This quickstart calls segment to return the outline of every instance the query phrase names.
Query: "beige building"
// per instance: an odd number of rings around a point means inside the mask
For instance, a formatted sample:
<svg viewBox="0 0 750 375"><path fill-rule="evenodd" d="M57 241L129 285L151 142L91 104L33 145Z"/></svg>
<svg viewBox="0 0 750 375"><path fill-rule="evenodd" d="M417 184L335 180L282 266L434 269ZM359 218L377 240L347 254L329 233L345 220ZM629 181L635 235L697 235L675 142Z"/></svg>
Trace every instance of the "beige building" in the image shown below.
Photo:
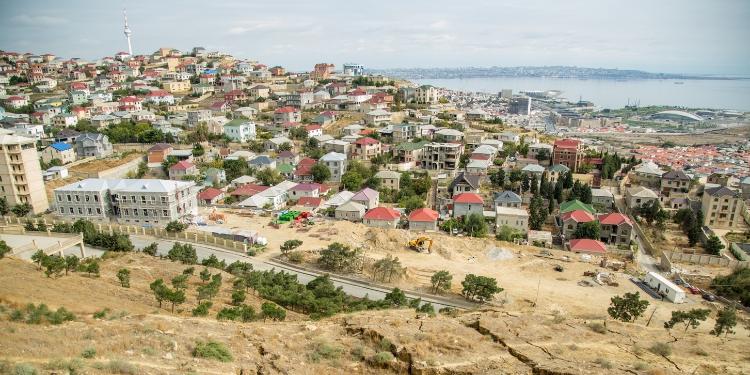
<svg viewBox="0 0 750 375"><path fill-rule="evenodd" d="M74 148L70 145L66 143L58 142L52 144L44 149L41 154L41 159L46 163L51 163L52 160L56 159L60 161L63 166L76 160L76 152Z"/></svg>
<svg viewBox="0 0 750 375"><path fill-rule="evenodd" d="M524 209L508 207L496 207L496 228L501 228L502 226L506 226L524 233L528 232L528 222L529 216L528 212Z"/></svg>
<svg viewBox="0 0 750 375"><path fill-rule="evenodd" d="M460 157L463 152L463 145L456 143L433 143L424 144L421 160L421 168L429 170L456 170L459 165Z"/></svg>
<svg viewBox="0 0 750 375"><path fill-rule="evenodd" d="M742 213L744 209L744 203L741 193L723 186L705 189L702 201L702 211L704 215L704 225L711 228L734 229L739 229L743 218Z"/></svg>
<svg viewBox="0 0 750 375"><path fill-rule="evenodd" d="M39 162L40 158L36 149L36 143L34 139L14 135L4 130L0 135L0 145L2 149L0 153L0 196L6 199L9 207L27 203L31 205L33 214L42 213L48 209L49 205L43 182L41 167Z"/></svg>
<svg viewBox="0 0 750 375"><path fill-rule="evenodd" d="M394 190L398 190L399 188L401 174L395 171L383 170L375 174L375 178L380 179L381 187L390 189Z"/></svg>
<svg viewBox="0 0 750 375"><path fill-rule="evenodd" d="M436 87L429 85L425 85L418 87L415 91L415 101L418 103L429 104L433 104L439 102L439 91Z"/></svg>
<svg viewBox="0 0 750 375"><path fill-rule="evenodd" d="M180 93L189 92L191 89L191 85L189 81L168 81L162 83L163 89L168 92L173 93Z"/></svg>

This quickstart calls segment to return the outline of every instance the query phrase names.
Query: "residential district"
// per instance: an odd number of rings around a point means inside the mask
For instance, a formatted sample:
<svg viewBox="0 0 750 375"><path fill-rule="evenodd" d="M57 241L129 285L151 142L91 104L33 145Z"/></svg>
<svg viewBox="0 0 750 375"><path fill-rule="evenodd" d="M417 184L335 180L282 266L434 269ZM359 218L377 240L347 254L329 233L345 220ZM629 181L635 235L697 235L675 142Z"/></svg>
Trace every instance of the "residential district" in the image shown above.
<svg viewBox="0 0 750 375"><path fill-rule="evenodd" d="M662 306L656 317L684 307L709 307L720 315L750 305L747 292L711 280L747 269L750 246L750 143L746 132L732 138L729 133L747 128L748 113L716 110L662 109L650 112L636 107L604 112L591 103L555 100L555 93L501 91L496 94L463 93L367 73L361 64L318 63L302 73L197 47L187 51L165 47L145 56L123 52L93 60L0 51L0 144L0 212L4 217L2 235L16 257L29 259L41 248L65 254L67 244L88 257L112 246L85 239L39 245L48 237L83 222L101 232L177 240L210 250L218 247L236 254L226 260L255 259L299 275L352 274L353 281L335 280L347 293L365 299L396 285L433 306L464 309L470 303L526 303L535 309L538 300L576 312L615 302L614 295L636 291L653 305ZM497 279L507 295L475 295L466 290L439 295L433 270L450 274ZM727 141L701 144L634 138L711 133L728 132ZM345 267L346 250L335 264L316 258L341 248L356 249L359 261ZM664 365L674 370L661 356L649 359L649 366ZM377 268L395 256L386 278ZM278 304L303 314L312 310L298 309L277 299ZM736 372L747 364L747 356L734 362ZM547 360L565 366L552 354Z"/></svg>

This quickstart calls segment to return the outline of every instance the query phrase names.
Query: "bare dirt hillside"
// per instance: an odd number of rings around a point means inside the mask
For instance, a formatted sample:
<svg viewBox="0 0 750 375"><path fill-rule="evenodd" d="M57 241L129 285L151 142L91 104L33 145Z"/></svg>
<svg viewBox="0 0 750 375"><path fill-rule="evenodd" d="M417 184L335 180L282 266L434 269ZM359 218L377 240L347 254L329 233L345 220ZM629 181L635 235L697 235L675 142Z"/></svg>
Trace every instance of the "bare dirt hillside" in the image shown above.
<svg viewBox="0 0 750 375"><path fill-rule="evenodd" d="M0 259L0 373L22 364L35 367L42 373L69 373L64 368L76 368L75 373L199 374L533 374L738 374L750 372L749 333L738 326L738 334L717 338L707 333L713 323L712 318L696 330L667 332L656 319L646 328L644 318L634 325L605 320L604 316L576 317L557 311L512 311L499 308L430 317L410 309L361 312L315 321L289 311L286 321L241 323L215 320L216 311L228 303L232 276L223 272L224 284L210 315L204 318L190 317L190 310L196 305L195 286L200 282L196 275L191 280L187 302L172 314L167 307L159 309L147 285L160 276L166 280L181 273L186 266L140 254L127 254L103 260L99 279L75 273L56 279L48 278L32 264L10 258ZM51 308L65 307L76 315L76 320L58 325L35 325L9 320L10 311L29 303L45 303ZM225 362L193 357L193 350L198 342L208 340L223 343L231 351L233 360ZM122 266L131 269L131 288L121 288L115 275ZM670 353L656 354L649 349L659 343L668 345ZM247 303L257 308L263 300L249 295ZM92 314L107 308L111 311L96 320ZM94 349L96 354L83 358L82 353Z"/></svg>

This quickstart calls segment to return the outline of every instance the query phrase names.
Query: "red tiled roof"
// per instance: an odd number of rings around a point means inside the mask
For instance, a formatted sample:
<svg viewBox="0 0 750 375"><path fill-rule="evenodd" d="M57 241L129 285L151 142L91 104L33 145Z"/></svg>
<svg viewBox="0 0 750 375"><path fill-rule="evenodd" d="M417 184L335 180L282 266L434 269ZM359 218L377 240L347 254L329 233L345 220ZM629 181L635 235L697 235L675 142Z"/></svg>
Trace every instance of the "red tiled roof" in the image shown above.
<svg viewBox="0 0 750 375"><path fill-rule="evenodd" d="M310 158L304 158L298 162L298 166L311 166L313 165L318 162L314 159Z"/></svg>
<svg viewBox="0 0 750 375"><path fill-rule="evenodd" d="M481 196L479 194L473 193L463 193L456 195L453 199L453 203L466 203L483 204L483 200Z"/></svg>
<svg viewBox="0 0 750 375"><path fill-rule="evenodd" d="M473 153L470 157L471 160L488 160L490 159L490 155L485 154L481 154Z"/></svg>
<svg viewBox="0 0 750 375"><path fill-rule="evenodd" d="M311 168L313 167L310 165L298 165L294 173L297 176L307 176L312 175Z"/></svg>
<svg viewBox="0 0 750 375"><path fill-rule="evenodd" d="M6 99L7 101L11 101L24 100L24 98L19 96L11 96Z"/></svg>
<svg viewBox="0 0 750 375"><path fill-rule="evenodd" d="M297 205L308 207L318 207L320 206L322 202L322 198L318 197L302 197L298 200Z"/></svg>
<svg viewBox="0 0 750 375"><path fill-rule="evenodd" d="M559 139L554 142L554 147L557 148L577 148L581 142L579 140L569 139Z"/></svg>
<svg viewBox="0 0 750 375"><path fill-rule="evenodd" d="M565 213L561 217L562 220L565 221L572 218L574 220L579 223L583 223L588 222L595 221L596 219L592 214L587 211L583 210L576 210Z"/></svg>
<svg viewBox="0 0 750 375"><path fill-rule="evenodd" d="M151 91L148 95L150 97L162 97L169 96L173 95L164 90L153 90L155 91Z"/></svg>
<svg viewBox="0 0 750 375"><path fill-rule="evenodd" d="M410 213L409 217L409 221L424 222L434 222L438 220L439 214L435 211L428 208L422 208L414 210Z"/></svg>
<svg viewBox="0 0 750 375"><path fill-rule="evenodd" d="M290 106L284 106L286 107L282 107L275 110L274 113L289 113L298 112L298 109L295 108Z"/></svg>
<svg viewBox="0 0 750 375"><path fill-rule="evenodd" d="M197 198L201 200L211 200L217 197L223 193L223 191L216 188L210 187L209 187L198 194Z"/></svg>
<svg viewBox="0 0 750 375"><path fill-rule="evenodd" d="M269 188L268 186L259 185L253 184L248 184L239 187L233 191L230 195L235 196L251 196L261 192Z"/></svg>
<svg viewBox="0 0 750 375"><path fill-rule="evenodd" d="M323 128L319 125L307 125L305 128L308 132L320 129L322 129Z"/></svg>
<svg viewBox="0 0 750 375"><path fill-rule="evenodd" d="M610 213L603 215L599 216L599 220L601 224L606 225L619 225L623 223L628 223L626 224L632 225L631 221L629 217L620 213Z"/></svg>
<svg viewBox="0 0 750 375"><path fill-rule="evenodd" d="M354 143L356 144L363 145L371 145L380 143L379 141L373 138L369 137L358 138Z"/></svg>
<svg viewBox="0 0 750 375"><path fill-rule="evenodd" d="M172 146L166 143L158 143L148 149L148 152L157 151L162 151L167 150L172 148Z"/></svg>
<svg viewBox="0 0 750 375"><path fill-rule="evenodd" d="M186 170L189 168L194 167L194 164L189 161L185 160L184 160L177 163L170 167L170 170Z"/></svg>
<svg viewBox="0 0 750 375"><path fill-rule="evenodd" d="M121 97L120 102L130 103L128 102L138 102L140 101L137 97L133 96L127 96L122 98Z"/></svg>
<svg viewBox="0 0 750 375"><path fill-rule="evenodd" d="M290 190L297 191L313 191L317 189L318 190L320 189L320 185L316 183L299 183L290 189Z"/></svg>
<svg viewBox="0 0 750 375"><path fill-rule="evenodd" d="M396 220L400 217L400 213L392 208L384 207L376 207L369 211L364 215L364 219L374 220L378 220L391 221Z"/></svg>
<svg viewBox="0 0 750 375"><path fill-rule="evenodd" d="M570 247L571 251L578 252L599 253L603 254L607 252L606 245L600 241L589 239L575 239L570 241Z"/></svg>

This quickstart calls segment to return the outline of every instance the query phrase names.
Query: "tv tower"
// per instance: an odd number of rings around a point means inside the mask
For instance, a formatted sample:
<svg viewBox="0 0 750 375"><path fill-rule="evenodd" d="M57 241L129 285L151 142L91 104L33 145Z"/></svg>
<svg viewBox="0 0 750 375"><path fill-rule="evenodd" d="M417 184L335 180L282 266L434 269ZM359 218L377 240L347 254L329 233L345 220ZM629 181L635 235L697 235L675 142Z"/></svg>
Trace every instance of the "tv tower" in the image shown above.
<svg viewBox="0 0 750 375"><path fill-rule="evenodd" d="M124 9L123 8L124 22L124 35L126 36L128 47L128 52L130 56L134 56L133 55L131 40L131 36L132 32L128 25L127 18L126 10Z"/></svg>

